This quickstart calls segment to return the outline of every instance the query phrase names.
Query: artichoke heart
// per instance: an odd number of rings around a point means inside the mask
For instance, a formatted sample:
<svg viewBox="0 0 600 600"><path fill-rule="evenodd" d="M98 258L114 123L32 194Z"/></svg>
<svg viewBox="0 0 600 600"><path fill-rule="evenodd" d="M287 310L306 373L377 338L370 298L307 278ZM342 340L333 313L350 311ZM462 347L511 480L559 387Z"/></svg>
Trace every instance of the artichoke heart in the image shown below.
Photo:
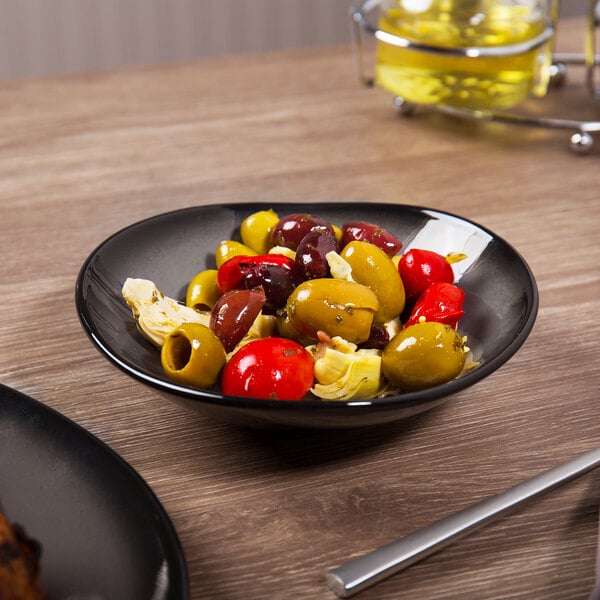
<svg viewBox="0 0 600 600"><path fill-rule="evenodd" d="M317 382L311 390L317 397L328 400L360 400L371 399L381 391L384 385L381 373L381 352L373 349L357 349L356 345L337 336L326 343L320 343L314 347L315 359L314 373Z"/></svg>
<svg viewBox="0 0 600 600"><path fill-rule="evenodd" d="M294 260L296 256L296 252L289 248L282 246L274 246L268 250L268 254L277 254L286 256L291 259Z"/></svg>
<svg viewBox="0 0 600 600"><path fill-rule="evenodd" d="M169 334L175 329L184 323L199 323L209 327L210 317L210 311L199 312L176 301L164 295L152 281L144 279L128 278L123 285L122 294L128 304L131 308L138 328L144 337L160 348Z"/></svg>
<svg viewBox="0 0 600 600"><path fill-rule="evenodd" d="M352 268L348 262L339 254L337 252L331 251L326 254L325 257L329 267L331 276L336 279L342 279L348 281L355 281L352 277Z"/></svg>
<svg viewBox="0 0 600 600"><path fill-rule="evenodd" d="M247 344L251 341L275 335L276 327L276 317L273 315L264 315L260 312L257 316L246 334L227 356L228 359L232 357L241 347Z"/></svg>

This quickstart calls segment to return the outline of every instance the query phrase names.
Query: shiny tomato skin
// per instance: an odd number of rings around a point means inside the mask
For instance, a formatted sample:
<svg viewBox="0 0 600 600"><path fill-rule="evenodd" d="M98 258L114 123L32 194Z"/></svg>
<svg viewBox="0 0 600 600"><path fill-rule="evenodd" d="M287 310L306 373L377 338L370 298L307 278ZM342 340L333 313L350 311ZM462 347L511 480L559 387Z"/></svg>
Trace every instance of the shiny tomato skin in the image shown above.
<svg viewBox="0 0 600 600"><path fill-rule="evenodd" d="M451 266L445 257L433 251L422 249L412 249L404 253L399 263L398 268L400 274L404 285L407 297L415 299L422 294L431 283L438 282L453 283L454 279L454 273Z"/></svg>
<svg viewBox="0 0 600 600"><path fill-rule="evenodd" d="M456 285L444 282L434 282L427 287L425 291L421 294L404 326L406 328L419 322L421 318L429 322L437 322L448 325L456 330L459 319L464 315L463 306L465 298L465 292Z"/></svg>
<svg viewBox="0 0 600 600"><path fill-rule="evenodd" d="M252 341L240 348L231 358L224 368L221 379L221 389L224 394L238 396L272 400L301 400L313 385L313 374L314 360L311 354L301 345L291 340L278 337L269 337Z"/></svg>

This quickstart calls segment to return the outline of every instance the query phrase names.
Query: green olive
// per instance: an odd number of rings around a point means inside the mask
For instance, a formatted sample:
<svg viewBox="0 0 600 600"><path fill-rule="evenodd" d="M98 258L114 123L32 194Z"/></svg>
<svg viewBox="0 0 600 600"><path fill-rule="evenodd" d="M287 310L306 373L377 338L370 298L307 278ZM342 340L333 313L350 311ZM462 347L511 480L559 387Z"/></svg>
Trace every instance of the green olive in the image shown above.
<svg viewBox="0 0 600 600"><path fill-rule="evenodd" d="M273 228L279 221L279 216L274 210L270 209L256 212L250 215L241 223L240 230L240 235L243 243L251 248L259 254L264 254L268 252L271 247L271 232Z"/></svg>
<svg viewBox="0 0 600 600"><path fill-rule="evenodd" d="M385 376L392 385L405 390L415 391L450 381L458 376L464 368L466 356L463 338L453 329L446 325L432 321L415 324L404 329L387 344L382 353L382 369Z"/></svg>
<svg viewBox="0 0 600 600"><path fill-rule="evenodd" d="M331 336L340 336L346 340L355 343L361 343L368 339L373 321L373 317L379 306L376 295L369 288L358 283L339 279L324 278L308 280L297 286L288 299L286 307L291 325L301 334L311 339L317 339L317 332L322 331Z"/></svg>
<svg viewBox="0 0 600 600"><path fill-rule="evenodd" d="M276 323L278 335L285 338L298 342L305 346L312 344L314 340L312 340L301 334L295 329L290 320L286 309L276 312Z"/></svg>
<svg viewBox="0 0 600 600"><path fill-rule="evenodd" d="M384 323L398 316L404 308L405 302L405 290L397 267L389 256L382 250L373 244L362 241L352 241L343 248L341 255L350 265L352 269L352 278L359 283L368 287L374 292L379 301L379 308L374 318L376 322Z"/></svg>
<svg viewBox="0 0 600 600"><path fill-rule="evenodd" d="M217 284L217 269L207 269L194 276L188 285L186 295L186 306L199 310L210 310L221 296L221 292Z"/></svg>
<svg viewBox="0 0 600 600"><path fill-rule="evenodd" d="M226 355L223 345L214 333L206 326L196 323L184 323L173 331L166 339L161 349L161 363L164 371L171 380L177 383L203 388L211 388L216 382L220 372L225 363Z"/></svg>
<svg viewBox="0 0 600 600"><path fill-rule="evenodd" d="M234 240L224 240L219 243L215 252L215 258L216 266L219 267L226 261L235 256L253 256L258 255L256 251L246 245Z"/></svg>

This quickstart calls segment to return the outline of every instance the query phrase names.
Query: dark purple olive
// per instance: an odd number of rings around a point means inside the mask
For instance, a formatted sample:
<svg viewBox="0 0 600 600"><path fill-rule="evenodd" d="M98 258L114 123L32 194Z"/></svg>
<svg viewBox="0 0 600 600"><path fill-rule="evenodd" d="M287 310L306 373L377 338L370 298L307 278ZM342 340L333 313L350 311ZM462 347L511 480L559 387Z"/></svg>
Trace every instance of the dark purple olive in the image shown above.
<svg viewBox="0 0 600 600"><path fill-rule="evenodd" d="M342 239L341 243L342 247L353 241L363 241L371 243L378 247L391 257L398 254L402 246L402 242L395 237L392 233L377 225L363 221L353 221L345 223L342 227Z"/></svg>
<svg viewBox="0 0 600 600"><path fill-rule="evenodd" d="M285 306L288 298L292 292L303 280L298 269L291 270L288 268L278 265L263 264L259 264L253 265L250 271L245 277L243 281L246 288L251 289L261 286L264 291L266 298L264 309L265 314L273 314L276 310Z"/></svg>
<svg viewBox="0 0 600 600"><path fill-rule="evenodd" d="M382 324L374 324L371 329L369 337L367 340L359 345L359 348L383 350L390 340L390 337L388 332Z"/></svg>
<svg viewBox="0 0 600 600"><path fill-rule="evenodd" d="M306 234L299 244L296 250L296 262L300 269L302 276L306 279L324 278L329 276L330 272L329 266L326 257L327 253L339 251L337 239L334 234L317 229L313 229Z"/></svg>
<svg viewBox="0 0 600 600"><path fill-rule="evenodd" d="M293 214L281 218L272 230L271 239L273 245L286 247L295 250L300 242L310 230L317 229L334 234L332 225L320 218L307 214Z"/></svg>
<svg viewBox="0 0 600 600"><path fill-rule="evenodd" d="M220 340L225 348L226 352L231 352L246 334L265 304L266 298L264 291L260 288L250 290L246 289L229 291L221 296L212 309L210 320L210 328Z"/></svg>

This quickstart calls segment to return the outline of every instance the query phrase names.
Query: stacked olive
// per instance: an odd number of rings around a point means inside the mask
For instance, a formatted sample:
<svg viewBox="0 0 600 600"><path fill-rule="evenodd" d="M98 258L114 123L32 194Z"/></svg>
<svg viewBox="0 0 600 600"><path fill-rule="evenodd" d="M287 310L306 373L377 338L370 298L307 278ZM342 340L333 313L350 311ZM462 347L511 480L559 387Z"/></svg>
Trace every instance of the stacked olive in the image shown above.
<svg viewBox="0 0 600 600"><path fill-rule="evenodd" d="M311 214L293 214L280 218L272 209L251 214L240 226L240 241L225 240L216 249L216 269L203 270L188 285L186 304L197 309L210 311L210 329L223 346L224 352L211 352L221 363L210 373L218 372L226 362L235 362L236 349L259 315L269 315L274 323L270 336L289 340L301 346L327 341L338 336L358 346L382 349L382 372L391 385L403 390L422 389L455 378L463 369L465 362L464 341L456 330L456 323L429 321L426 315L409 326L390 336L388 324L410 310L416 299L409 297L409 307L398 262L402 243L390 232L374 224L361 221L347 222L340 228ZM348 272L331 274L337 261ZM225 392L227 375L228 364L220 380ZM234 393L243 393L243 386L237 386ZM302 390L302 396L310 389L310 382Z"/></svg>

